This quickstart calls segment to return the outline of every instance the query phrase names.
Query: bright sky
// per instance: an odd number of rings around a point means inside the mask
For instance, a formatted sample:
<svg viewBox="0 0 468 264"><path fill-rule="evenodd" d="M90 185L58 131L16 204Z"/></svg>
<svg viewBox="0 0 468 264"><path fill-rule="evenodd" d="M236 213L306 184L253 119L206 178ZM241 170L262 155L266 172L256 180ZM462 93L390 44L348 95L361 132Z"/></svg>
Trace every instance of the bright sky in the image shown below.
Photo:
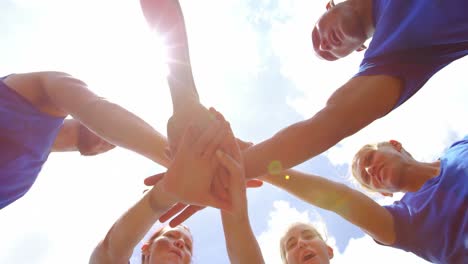
<svg viewBox="0 0 468 264"><path fill-rule="evenodd" d="M207 106L215 106L230 121L237 136L243 139L258 142L271 136L283 127L311 116L321 108L330 94L356 73L362 54L355 54L341 61L330 63L318 60L312 53L310 34L313 25L324 9L325 1L317 0L195 1L181 0L188 29L194 73L201 100ZM0 59L0 75L41 70L56 70L68 72L87 82L93 91L125 107L143 118L160 132L165 133L167 120L171 114L171 99L164 77L167 70L163 62L163 49L143 19L138 0L2 0L0 4ZM29 193L0 212L0 263L86 263L94 247L104 236L115 220L141 196L143 178L164 169L136 154L120 148L100 156L85 158L76 153L52 154ZM468 59L464 58L454 63L439 73L410 101L392 113L318 157L299 166L300 170L325 176L336 181L345 181L349 175L349 162L357 149L365 143L398 138L415 157L426 160L436 158L449 143L459 138L468 131L467 78ZM331 213L310 206L273 187L267 185L248 192L251 222L267 263L280 263L278 240L287 224L300 220L326 223L328 241L335 249L334 263L426 263L411 254L377 245L357 228ZM218 210L206 209L186 222L195 236L194 263L228 263ZM137 248L131 263L139 263L139 252ZM391 203L390 199L378 201L382 203Z"/></svg>

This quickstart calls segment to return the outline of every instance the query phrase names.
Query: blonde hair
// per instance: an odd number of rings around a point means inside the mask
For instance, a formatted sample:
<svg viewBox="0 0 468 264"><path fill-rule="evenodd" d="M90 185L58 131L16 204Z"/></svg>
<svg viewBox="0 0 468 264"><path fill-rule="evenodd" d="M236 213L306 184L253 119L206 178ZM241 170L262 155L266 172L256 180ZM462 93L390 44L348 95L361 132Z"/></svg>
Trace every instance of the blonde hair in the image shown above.
<svg viewBox="0 0 468 264"><path fill-rule="evenodd" d="M371 189L362 181L362 177L360 169L358 165L359 162L361 157L373 150L377 150L384 142L380 142L382 143L372 144L367 144L362 147L361 148L354 156L352 160L351 169L352 174L354 178L361 186L367 190L371 191Z"/></svg>
<svg viewBox="0 0 468 264"><path fill-rule="evenodd" d="M286 229L286 230L283 236L281 237L280 242L280 250L281 258L283 262L283 264L288 264L287 262L286 255L286 251L284 245L284 241L288 232L293 228L300 225L303 225L308 227L316 233L321 240L325 241L323 237L320 233L315 226L309 223L301 222L297 222L292 224Z"/></svg>
<svg viewBox="0 0 468 264"><path fill-rule="evenodd" d="M362 181L362 172L359 167L358 164L360 161L361 157L365 156L368 152L379 149L380 148L384 146L394 146L388 141L384 141L377 143L364 145L354 156L352 160L351 168L351 172L355 180L365 189L369 191L374 191ZM401 153L408 155L411 158L413 158L411 154L408 152L400 145L401 149Z"/></svg>

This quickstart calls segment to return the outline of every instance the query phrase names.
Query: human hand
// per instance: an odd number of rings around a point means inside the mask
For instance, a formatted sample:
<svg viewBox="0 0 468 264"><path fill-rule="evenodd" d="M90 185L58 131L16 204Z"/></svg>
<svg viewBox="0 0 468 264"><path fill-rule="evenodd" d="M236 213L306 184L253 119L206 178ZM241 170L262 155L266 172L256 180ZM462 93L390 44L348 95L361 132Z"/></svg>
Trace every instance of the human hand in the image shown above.
<svg viewBox="0 0 468 264"><path fill-rule="evenodd" d="M161 216L159 220L161 223L165 222L174 217L169 224L172 228L184 222L185 221L197 212L205 208L205 206L192 205L188 205L184 203L177 203L165 213ZM144 184L148 186L152 186L159 182L164 177L164 173L161 173L147 177L144 181ZM250 179L252 180L247 180L245 184L247 188L257 188L263 186L263 181L255 179ZM173 216L178 215L175 217Z"/></svg>
<svg viewBox="0 0 468 264"><path fill-rule="evenodd" d="M236 142L231 130L230 130L227 138L227 142L228 149L225 151L217 150L216 155L219 161L227 173L229 180L229 184L227 188L232 205L232 209L230 213L236 217L246 218L248 213L247 212L247 199L246 195L245 172L243 158L240 151L239 147Z"/></svg>
<svg viewBox="0 0 468 264"><path fill-rule="evenodd" d="M93 132L83 125L79 123L78 133L77 148L80 153L84 156L91 156L100 154L108 151L116 147L111 144Z"/></svg>
<svg viewBox="0 0 468 264"><path fill-rule="evenodd" d="M182 108L175 111L173 115L169 120L167 126L167 130L169 146L170 148L169 153L175 153L178 147L181 136L181 132L184 131L189 123L193 124L196 130L203 131L213 120L217 120L221 122L227 122L221 114L213 108L207 109L203 106L201 104L192 102L193 103L188 103ZM225 189L228 184L226 173L221 169L217 167L213 180L213 189L216 196L227 200L227 193ZM239 140L238 141L244 148L251 146L250 143ZM224 141L221 145L222 150L226 147L226 144Z"/></svg>
<svg viewBox="0 0 468 264"><path fill-rule="evenodd" d="M174 112L168 121L167 126L167 134L169 145L169 150L172 156L177 150L184 131L185 131L190 123L197 129L201 131L205 130L210 123L214 120L214 117L205 107L198 103L191 103L184 106L184 108Z"/></svg>
<svg viewBox="0 0 468 264"><path fill-rule="evenodd" d="M175 226L183 222L198 211L206 207L203 206L193 205L188 206L185 203L178 203L167 212L161 216L160 221L165 222L180 212L178 216L171 220L170 225ZM216 176L214 175L212 189L217 196L227 199L229 195L226 191L227 186L229 185L228 181L227 170L218 168ZM209 111L211 121L214 118L220 121L226 122L222 114L212 107ZM162 175L156 175L146 178L144 182L146 185L151 186L157 182ZM263 182L255 179L246 181L246 186L250 188L254 188L262 186ZM243 150L253 145L253 143L244 141L236 138L237 145ZM224 139L220 149L228 148L229 144L229 140ZM171 126L171 119L168 124L168 130L170 127L174 128L176 123L184 123L182 122L174 122ZM176 117L176 115L170 118ZM183 209L184 211L180 213Z"/></svg>
<svg viewBox="0 0 468 264"><path fill-rule="evenodd" d="M214 120L201 134L195 126L190 125L181 140L180 144L173 161L165 175L161 181L161 188L165 191L173 194L176 200L187 203L204 206L212 206L229 210L230 206L230 202L214 194L212 190L212 185L215 167L219 164L214 154L227 134L227 123Z"/></svg>

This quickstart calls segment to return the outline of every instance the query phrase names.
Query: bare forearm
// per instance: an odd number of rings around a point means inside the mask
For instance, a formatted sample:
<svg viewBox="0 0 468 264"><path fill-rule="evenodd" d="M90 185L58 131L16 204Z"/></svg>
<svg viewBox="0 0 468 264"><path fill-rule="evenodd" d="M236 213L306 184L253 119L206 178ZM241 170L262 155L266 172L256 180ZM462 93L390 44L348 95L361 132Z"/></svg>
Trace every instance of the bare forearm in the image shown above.
<svg viewBox="0 0 468 264"><path fill-rule="evenodd" d="M166 138L154 129L142 119L116 104L103 99L99 99L87 105L74 114L74 117L78 119L91 130L102 137L109 142L113 144L136 152L162 165L167 167L169 163L168 159L165 154L165 148L168 147Z"/></svg>
<svg viewBox="0 0 468 264"><path fill-rule="evenodd" d="M167 143L166 138L152 128L150 125L137 116L118 105L99 97L90 91L85 83L64 73L46 72L40 74L42 86L52 104L69 114L100 136L112 144L132 150L143 155L164 166L168 165L169 161L165 154L165 150Z"/></svg>
<svg viewBox="0 0 468 264"><path fill-rule="evenodd" d="M271 174L260 177L260 179L284 190L308 203L327 210L339 212L339 208L343 205L345 192L346 186L340 183L334 182L325 178L309 174L307 174L294 170L287 170L275 175L271 175Z"/></svg>
<svg viewBox="0 0 468 264"><path fill-rule="evenodd" d="M393 224L393 219L389 212L374 201L362 193L347 186L318 176L303 173L293 170L287 170L278 175L270 175L262 176L261 179L284 190L297 197L311 204L326 210L334 212L353 224L359 227L374 238L383 243L389 244L394 241Z"/></svg>
<svg viewBox="0 0 468 264"><path fill-rule="evenodd" d="M198 103L199 99L194 82L193 77L190 60L187 34L184 19L181 7L179 1L175 0L141 0L143 11L148 22L152 28L156 29L164 39L167 48L168 64L170 72L168 76L168 83L171 91L171 95L173 102L174 112L176 112L189 102L190 103L194 102Z"/></svg>
<svg viewBox="0 0 468 264"><path fill-rule="evenodd" d="M351 133L339 126L340 122L335 118L330 118L332 110L323 110L310 119L292 125L280 131L271 138L266 140L247 149L244 153L244 158L246 166L246 178L254 178L268 173L272 170L279 170L291 168L325 151Z"/></svg>
<svg viewBox="0 0 468 264"><path fill-rule="evenodd" d="M263 256L249 222L248 215L241 218L233 216L228 213L222 212L222 220L228 253L231 263L259 264L264 262Z"/></svg>
<svg viewBox="0 0 468 264"><path fill-rule="evenodd" d="M190 58L187 34L185 23L182 10L179 1L173 0L170 2L172 3L170 15L170 26L164 28L160 27L160 32L164 33L166 37L168 54L169 59L168 64L170 72L168 76L168 83L171 90L171 95L173 102L174 113L180 108L183 108L186 103L199 103L199 98L194 81L193 76Z"/></svg>
<svg viewBox="0 0 468 264"><path fill-rule="evenodd" d="M336 91L329 99L325 107L311 118L288 127L269 139L248 149L244 155L246 164L246 174L248 178L256 177L267 173L269 165L276 160L280 164L282 169L287 169L299 164L325 151L346 137L355 133L377 119L385 115L392 110L401 94L402 82L397 78L389 76L362 76L353 78Z"/></svg>
<svg viewBox="0 0 468 264"><path fill-rule="evenodd" d="M165 212L174 204L170 198L164 197L166 196L157 189L157 185L141 199L123 215L119 218L111 228L104 239L96 248L91 256L90 263L127 263L132 254L134 248L158 219Z"/></svg>

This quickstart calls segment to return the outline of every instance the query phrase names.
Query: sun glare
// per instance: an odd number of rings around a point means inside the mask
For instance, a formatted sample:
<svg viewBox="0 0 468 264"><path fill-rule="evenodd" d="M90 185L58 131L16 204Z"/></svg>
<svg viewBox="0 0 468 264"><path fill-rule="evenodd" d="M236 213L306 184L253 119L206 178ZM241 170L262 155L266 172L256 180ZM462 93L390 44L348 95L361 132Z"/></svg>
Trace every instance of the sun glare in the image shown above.
<svg viewBox="0 0 468 264"><path fill-rule="evenodd" d="M160 76L165 77L169 74L169 70L167 65L168 57L167 46L164 42L162 37L155 31L151 31L151 34L148 34L143 40L140 47L135 51L140 53L141 61L140 68L152 68L152 72L156 73Z"/></svg>

